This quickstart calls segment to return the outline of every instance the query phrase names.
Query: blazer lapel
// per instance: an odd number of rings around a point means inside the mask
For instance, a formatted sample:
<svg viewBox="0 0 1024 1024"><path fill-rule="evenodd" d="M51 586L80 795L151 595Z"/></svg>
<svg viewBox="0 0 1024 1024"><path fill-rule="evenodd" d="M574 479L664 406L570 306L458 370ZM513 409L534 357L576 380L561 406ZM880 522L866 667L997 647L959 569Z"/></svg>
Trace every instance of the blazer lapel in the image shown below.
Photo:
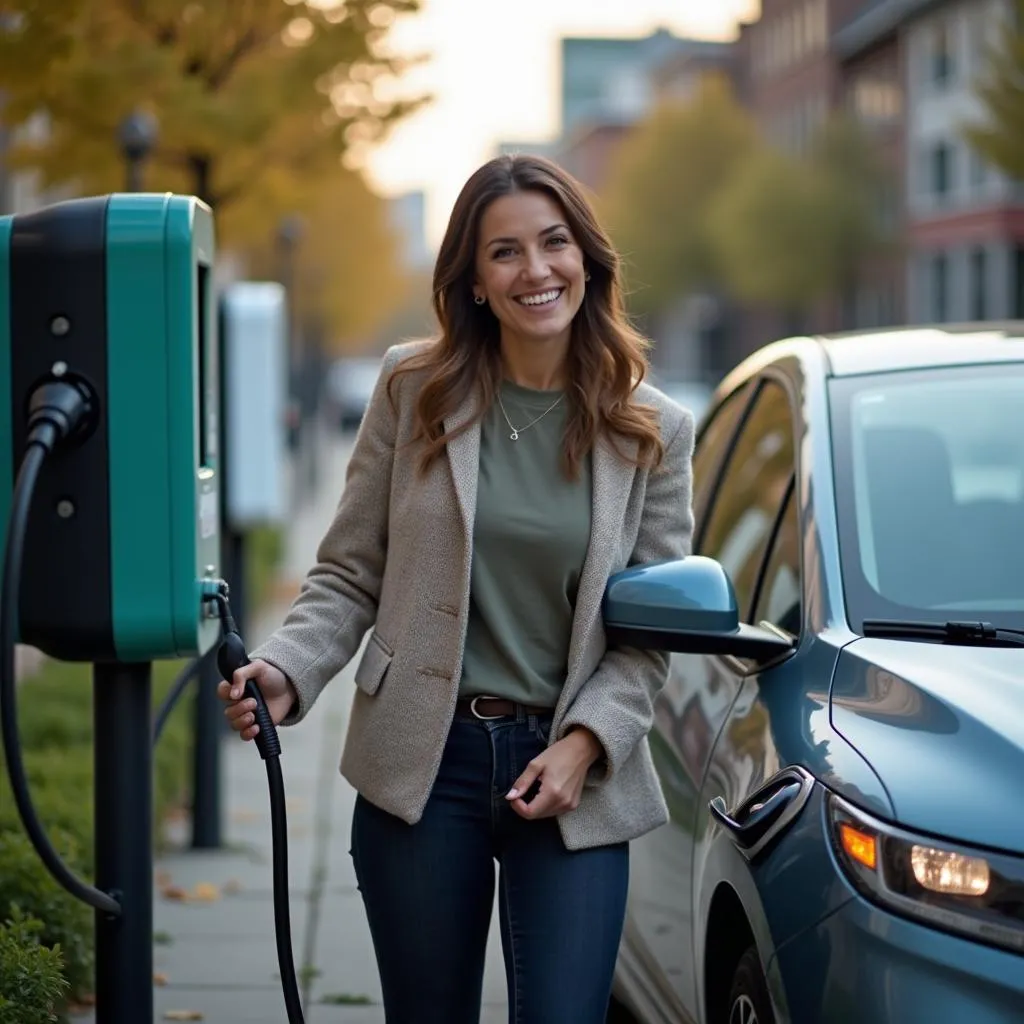
<svg viewBox="0 0 1024 1024"><path fill-rule="evenodd" d="M467 543L472 539L476 507L480 444L480 424L478 420L463 433L447 444L447 451L455 490L463 521ZM476 409L477 396L475 389L452 414L444 419L445 431L452 431L466 423L473 415Z"/></svg>
<svg viewBox="0 0 1024 1024"><path fill-rule="evenodd" d="M634 466L620 457L602 434L595 444L592 457L592 509L591 534L578 589L568 659L568 681L573 680L580 668L595 626L599 620L604 593L612 562L619 543L623 518L636 470ZM567 685L562 696L569 697Z"/></svg>

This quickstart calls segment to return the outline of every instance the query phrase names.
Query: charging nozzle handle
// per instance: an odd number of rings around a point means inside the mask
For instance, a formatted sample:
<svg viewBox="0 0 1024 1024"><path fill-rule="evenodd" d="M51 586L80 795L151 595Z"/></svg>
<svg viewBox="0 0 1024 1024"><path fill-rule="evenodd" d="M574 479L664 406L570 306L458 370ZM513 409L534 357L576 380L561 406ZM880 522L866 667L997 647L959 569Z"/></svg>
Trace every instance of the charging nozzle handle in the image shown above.
<svg viewBox="0 0 1024 1024"><path fill-rule="evenodd" d="M259 730L254 740L261 757L265 761L271 757L279 757L282 752L277 730L263 696L255 680L250 679L245 682L244 696L255 700L256 704L255 717ZM250 664L243 641L237 632L232 631L225 634L218 650L217 658L218 668L223 678L230 682L236 670Z"/></svg>

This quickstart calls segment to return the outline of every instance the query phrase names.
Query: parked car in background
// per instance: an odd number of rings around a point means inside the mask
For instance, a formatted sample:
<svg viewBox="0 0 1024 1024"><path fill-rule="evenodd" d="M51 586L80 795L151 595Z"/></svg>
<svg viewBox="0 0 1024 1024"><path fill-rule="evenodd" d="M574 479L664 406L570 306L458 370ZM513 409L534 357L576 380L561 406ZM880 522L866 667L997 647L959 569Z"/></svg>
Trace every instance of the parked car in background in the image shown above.
<svg viewBox="0 0 1024 1024"><path fill-rule="evenodd" d="M609 641L673 652L668 684L656 703L650 750L668 802L671 823L632 843L630 895L610 1020L663 1024L818 1024L824 1022L1003 1024L1024 1016L1024 323L781 341L752 356L721 383L699 435L695 453L695 557L613 578L604 601Z"/></svg>
<svg viewBox="0 0 1024 1024"><path fill-rule="evenodd" d="M377 357L346 357L335 360L329 368L325 385L325 413L329 421L344 431L355 430L361 422L381 371L381 359Z"/></svg>

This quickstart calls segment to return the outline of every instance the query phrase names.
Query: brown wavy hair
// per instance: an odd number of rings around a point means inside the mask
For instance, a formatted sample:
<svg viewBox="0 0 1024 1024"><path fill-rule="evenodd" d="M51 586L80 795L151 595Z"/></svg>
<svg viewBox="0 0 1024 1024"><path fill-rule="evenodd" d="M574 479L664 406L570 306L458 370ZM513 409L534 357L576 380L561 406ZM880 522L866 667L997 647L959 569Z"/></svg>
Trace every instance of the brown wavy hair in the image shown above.
<svg viewBox="0 0 1024 1024"><path fill-rule="evenodd" d="M488 305L475 305L473 295L479 227L485 210L498 198L517 192L534 191L547 195L561 208L590 275L581 307L572 321L568 359L568 416L563 445L563 468L568 479L578 479L581 463L603 432L620 456L638 466L651 467L661 462L663 448L656 409L634 402L634 391L647 372L647 341L629 325L624 309L619 258L577 182L558 165L536 155L500 156L481 166L467 181L456 200L434 268L432 304L441 330L436 343L397 366L388 383L389 396L398 374L426 370L427 376L418 396L413 441L425 442L421 468L425 471L451 440L473 425L492 404L501 382L500 323ZM479 383L483 400L473 417L454 431L445 432L443 419L455 411ZM621 440L635 442L635 456L624 452Z"/></svg>

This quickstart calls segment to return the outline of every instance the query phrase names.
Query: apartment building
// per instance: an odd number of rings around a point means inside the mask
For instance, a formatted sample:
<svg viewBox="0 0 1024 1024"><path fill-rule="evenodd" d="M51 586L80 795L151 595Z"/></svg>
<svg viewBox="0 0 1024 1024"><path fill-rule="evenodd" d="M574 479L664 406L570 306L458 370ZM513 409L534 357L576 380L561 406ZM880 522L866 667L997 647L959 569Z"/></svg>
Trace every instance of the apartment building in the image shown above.
<svg viewBox="0 0 1024 1024"><path fill-rule="evenodd" d="M908 319L922 323L1024 317L1024 188L989 166L964 138L964 125L981 122L986 115L977 95L977 81L986 70L989 48L996 43L1012 12L1010 0L950 0L944 3L919 4L920 11L901 25L906 91L906 210L908 230L907 289Z"/></svg>

